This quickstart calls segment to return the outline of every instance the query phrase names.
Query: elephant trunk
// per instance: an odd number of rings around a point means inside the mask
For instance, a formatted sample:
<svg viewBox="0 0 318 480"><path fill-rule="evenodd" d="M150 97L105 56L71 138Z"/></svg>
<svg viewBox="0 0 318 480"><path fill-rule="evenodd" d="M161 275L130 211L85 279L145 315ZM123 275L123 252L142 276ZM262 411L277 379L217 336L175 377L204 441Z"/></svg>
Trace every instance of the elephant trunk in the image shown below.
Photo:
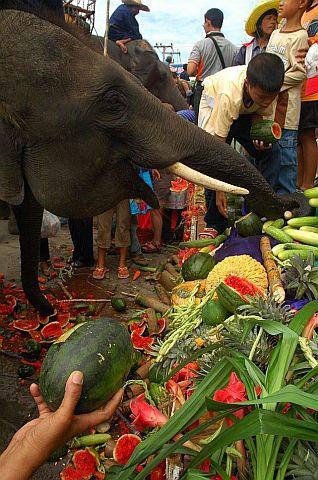
<svg viewBox="0 0 318 480"><path fill-rule="evenodd" d="M19 230L20 236L21 266L21 275L22 285L27 298L34 307L39 311L41 315L46 316L52 315L55 311L46 299L40 290L38 282L38 268L40 245L41 228L43 212L43 208L38 204L26 183L24 200L21 205L13 207Z"/></svg>

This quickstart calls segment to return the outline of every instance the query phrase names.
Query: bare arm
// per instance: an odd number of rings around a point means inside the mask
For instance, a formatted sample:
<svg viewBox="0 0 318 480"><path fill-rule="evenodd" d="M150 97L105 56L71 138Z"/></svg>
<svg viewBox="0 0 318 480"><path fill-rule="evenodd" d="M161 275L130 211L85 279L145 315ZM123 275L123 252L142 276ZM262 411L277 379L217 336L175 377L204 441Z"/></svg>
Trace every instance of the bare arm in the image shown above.
<svg viewBox="0 0 318 480"><path fill-rule="evenodd" d="M190 77L192 76L196 76L198 70L198 66L195 62L191 61L189 61L187 68L187 72Z"/></svg>

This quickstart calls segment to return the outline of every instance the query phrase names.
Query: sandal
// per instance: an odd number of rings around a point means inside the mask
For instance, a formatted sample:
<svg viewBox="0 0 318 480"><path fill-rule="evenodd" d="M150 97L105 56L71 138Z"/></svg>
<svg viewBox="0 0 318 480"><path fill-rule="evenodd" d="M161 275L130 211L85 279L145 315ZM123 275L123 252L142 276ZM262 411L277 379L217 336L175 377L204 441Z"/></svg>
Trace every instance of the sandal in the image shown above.
<svg viewBox="0 0 318 480"><path fill-rule="evenodd" d="M213 228L206 228L202 231L204 232L199 233L199 238L202 239L212 239L216 238L219 234L218 231Z"/></svg>
<svg viewBox="0 0 318 480"><path fill-rule="evenodd" d="M104 279L107 272L109 272L109 268L107 267L102 267L104 268L99 267L95 267L95 269L92 276L93 276L94 279L98 280L102 280Z"/></svg>
<svg viewBox="0 0 318 480"><path fill-rule="evenodd" d="M125 279L129 278L130 274L128 268L126 267L118 267L118 278L121 279Z"/></svg>
<svg viewBox="0 0 318 480"><path fill-rule="evenodd" d="M161 251L161 245L154 242L155 241L150 241L143 245L142 247L142 251L146 253L160 253Z"/></svg>

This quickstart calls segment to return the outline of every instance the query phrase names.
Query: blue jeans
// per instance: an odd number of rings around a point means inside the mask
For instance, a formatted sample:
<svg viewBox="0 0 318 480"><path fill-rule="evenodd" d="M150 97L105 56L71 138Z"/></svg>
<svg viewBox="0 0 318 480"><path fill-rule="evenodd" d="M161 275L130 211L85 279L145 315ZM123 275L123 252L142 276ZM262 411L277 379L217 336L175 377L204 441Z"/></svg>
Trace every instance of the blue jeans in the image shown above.
<svg viewBox="0 0 318 480"><path fill-rule="evenodd" d="M297 170L298 166L297 151L297 138L298 134L297 130L290 130L282 129L282 137L273 147L272 152L273 160L280 164L277 186L275 190L279 194L284 194L293 193L296 191L297 183Z"/></svg>

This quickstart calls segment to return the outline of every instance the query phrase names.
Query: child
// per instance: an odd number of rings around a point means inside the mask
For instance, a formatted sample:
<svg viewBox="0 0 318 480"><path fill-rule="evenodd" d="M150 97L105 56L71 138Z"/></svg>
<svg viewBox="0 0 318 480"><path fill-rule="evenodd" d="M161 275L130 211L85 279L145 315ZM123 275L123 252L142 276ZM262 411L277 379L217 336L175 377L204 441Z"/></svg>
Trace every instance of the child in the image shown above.
<svg viewBox="0 0 318 480"><path fill-rule="evenodd" d="M268 182L272 176L272 166L266 157L268 151L264 149L262 142L253 143L250 137L250 130L252 122L252 114L262 115L266 114L270 115L272 111L272 104L279 93L284 79L284 66L281 60L275 55L264 53L256 56L250 61L248 66L238 66L225 69L207 78L204 82L204 89L200 105L199 116L199 126L222 141L230 143L233 138L239 142L257 162L257 166ZM226 198L224 193L207 190L207 211L206 220L207 226L206 233L215 236L223 231L227 226Z"/></svg>
<svg viewBox="0 0 318 480"><path fill-rule="evenodd" d="M282 59L285 69L284 83L278 98L273 118L282 126L282 138L273 146L272 153L272 160L279 167L278 179L276 189L277 193L283 194L295 192L297 184L297 140L301 103L301 90L302 84L306 77L306 71L304 65L300 63L296 57L297 51L308 47L308 36L306 31L301 27L301 18L305 11L311 4L313 0L281 0L279 8L279 15L286 20L283 26L272 33L266 51L277 55Z"/></svg>
<svg viewBox="0 0 318 480"><path fill-rule="evenodd" d="M125 279L129 277L129 271L126 265L127 252L130 245L130 224L131 218L129 200L122 200L116 207L109 210L98 216L98 257L97 264L93 273L93 278L99 280L103 280L108 269L105 264L106 250L110 248L111 244L111 235L113 214L116 213L115 246L119 248L120 259L119 257L118 278L121 279Z"/></svg>
<svg viewBox="0 0 318 480"><path fill-rule="evenodd" d="M311 46L306 58L307 75L307 79L304 84L302 92L302 101L299 128L298 163L298 187L302 190L313 187L318 163L318 150L316 140L315 129L318 128L318 0L314 0L311 6L304 14L301 21L304 28L306 28Z"/></svg>

